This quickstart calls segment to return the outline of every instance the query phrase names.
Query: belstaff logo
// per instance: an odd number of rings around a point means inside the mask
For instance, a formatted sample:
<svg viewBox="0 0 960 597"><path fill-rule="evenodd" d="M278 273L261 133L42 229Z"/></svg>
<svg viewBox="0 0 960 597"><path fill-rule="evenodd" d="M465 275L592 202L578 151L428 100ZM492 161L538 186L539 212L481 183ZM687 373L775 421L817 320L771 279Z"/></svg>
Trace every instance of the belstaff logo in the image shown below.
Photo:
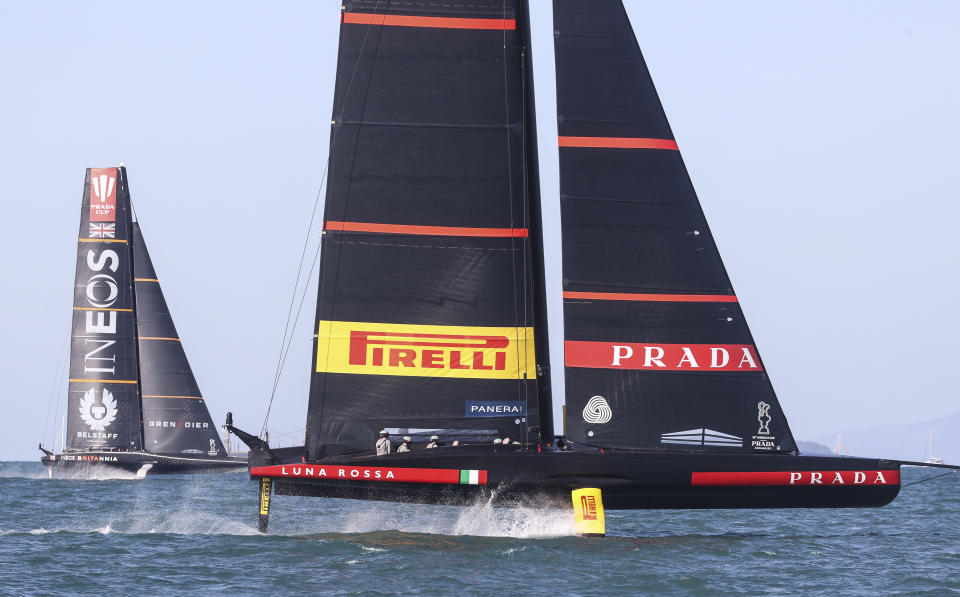
<svg viewBox="0 0 960 597"><path fill-rule="evenodd" d="M117 404L110 391L104 388L102 391L101 400L96 401L96 388L90 388L81 399L79 407L81 419L89 426L92 431L102 431L116 420L118 412Z"/></svg>
<svg viewBox="0 0 960 597"><path fill-rule="evenodd" d="M91 170L90 222L115 222L116 206L116 168L95 168Z"/></svg>
<svg viewBox="0 0 960 597"><path fill-rule="evenodd" d="M318 329L316 372L433 377L515 379L534 378L536 370L532 328L441 326L328 321L321 321Z"/></svg>

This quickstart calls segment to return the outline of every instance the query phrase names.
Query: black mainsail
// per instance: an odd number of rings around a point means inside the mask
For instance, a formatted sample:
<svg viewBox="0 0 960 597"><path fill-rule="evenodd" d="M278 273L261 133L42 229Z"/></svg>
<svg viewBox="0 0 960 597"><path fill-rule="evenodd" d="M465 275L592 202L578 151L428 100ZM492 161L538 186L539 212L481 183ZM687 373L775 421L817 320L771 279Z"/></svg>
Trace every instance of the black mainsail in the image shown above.
<svg viewBox="0 0 960 597"><path fill-rule="evenodd" d="M603 504L611 508L740 508L881 506L899 492L899 461L800 456L734 293L620 0L556 0L555 17L564 274L565 364L569 442L553 443L546 361L545 287L526 0L450 3L356 0L343 5L306 446L276 449L251 434L237 433L250 447L250 473L260 481L260 529L267 526L272 493L453 504L488 498L499 504L572 498L584 523L601 519ZM469 437L468 445L434 447L415 441L411 451L376 455L374 443L379 428L444 430L442 440ZM489 443L490 436L520 439L520 445Z"/></svg>
<svg viewBox="0 0 960 597"><path fill-rule="evenodd" d="M138 224L132 220L130 195L125 167L90 169L85 174L75 285L66 431L67 440L62 455L46 450L42 461L53 469L110 467L139 472L220 472L242 470L244 459L229 457L218 435L191 370L165 300Z"/></svg>
<svg viewBox="0 0 960 597"><path fill-rule="evenodd" d="M447 4L352 0L343 5L321 259L313 369L307 427L307 460L368 449L380 428L444 429L453 434L539 440L537 365L545 355L537 355L530 221L527 122L522 23L516 1Z"/></svg>
<svg viewBox="0 0 960 597"><path fill-rule="evenodd" d="M136 286L136 313L140 362L140 380L145 446L148 451L164 454L206 454L210 456L225 456L226 452L202 396L170 313L139 225L133 222L134 282Z"/></svg>
<svg viewBox="0 0 960 597"><path fill-rule="evenodd" d="M720 257L621 0L555 0L554 12L563 258L567 433L572 440L600 446L665 450L723 450L793 452L796 446Z"/></svg>
<svg viewBox="0 0 960 597"><path fill-rule="evenodd" d="M143 447L140 411L139 368L132 268L130 199L125 169L121 168L91 168L86 170L81 211L74 296L66 437L66 449L78 450L107 448L139 451Z"/></svg>

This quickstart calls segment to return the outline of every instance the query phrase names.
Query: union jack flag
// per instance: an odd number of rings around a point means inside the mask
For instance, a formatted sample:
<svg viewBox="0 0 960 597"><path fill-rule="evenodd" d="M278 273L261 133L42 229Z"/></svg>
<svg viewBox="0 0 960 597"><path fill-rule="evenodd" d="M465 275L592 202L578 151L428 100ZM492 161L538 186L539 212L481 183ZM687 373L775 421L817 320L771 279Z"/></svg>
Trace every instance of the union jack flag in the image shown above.
<svg viewBox="0 0 960 597"><path fill-rule="evenodd" d="M115 238L115 223L91 223L89 225L89 238Z"/></svg>

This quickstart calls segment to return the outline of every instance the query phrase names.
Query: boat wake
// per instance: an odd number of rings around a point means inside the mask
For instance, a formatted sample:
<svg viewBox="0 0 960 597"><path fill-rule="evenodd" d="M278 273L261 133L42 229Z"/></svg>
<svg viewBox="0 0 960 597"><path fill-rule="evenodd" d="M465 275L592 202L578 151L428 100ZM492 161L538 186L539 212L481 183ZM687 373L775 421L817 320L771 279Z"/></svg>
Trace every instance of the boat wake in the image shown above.
<svg viewBox="0 0 960 597"><path fill-rule="evenodd" d="M49 470L40 463L32 462L5 462L0 464L0 478L45 479L80 481L86 480L97 481L120 480L137 480L138 478L135 473L125 471L121 469L106 467L101 467L77 470L61 470L53 471L52 478Z"/></svg>
<svg viewBox="0 0 960 597"><path fill-rule="evenodd" d="M466 506L444 506L364 502L349 509L338 526L339 532L356 534L386 531L457 536L527 538L555 538L574 534L573 516L569 510L521 505L513 508L494 508L491 500L485 500Z"/></svg>

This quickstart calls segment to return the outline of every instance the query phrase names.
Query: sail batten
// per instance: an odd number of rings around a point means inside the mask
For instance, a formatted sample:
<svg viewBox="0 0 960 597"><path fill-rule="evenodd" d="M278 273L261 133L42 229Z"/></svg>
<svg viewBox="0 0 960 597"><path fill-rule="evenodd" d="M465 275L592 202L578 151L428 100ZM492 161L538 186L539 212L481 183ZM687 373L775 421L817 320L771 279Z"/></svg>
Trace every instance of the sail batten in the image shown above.
<svg viewBox="0 0 960 597"><path fill-rule="evenodd" d="M554 0L554 13L564 270L565 367L568 434L573 440L600 446L638 449L773 452L791 452L796 446L720 257L621 0ZM723 440L689 440L690 429L723 436Z"/></svg>

